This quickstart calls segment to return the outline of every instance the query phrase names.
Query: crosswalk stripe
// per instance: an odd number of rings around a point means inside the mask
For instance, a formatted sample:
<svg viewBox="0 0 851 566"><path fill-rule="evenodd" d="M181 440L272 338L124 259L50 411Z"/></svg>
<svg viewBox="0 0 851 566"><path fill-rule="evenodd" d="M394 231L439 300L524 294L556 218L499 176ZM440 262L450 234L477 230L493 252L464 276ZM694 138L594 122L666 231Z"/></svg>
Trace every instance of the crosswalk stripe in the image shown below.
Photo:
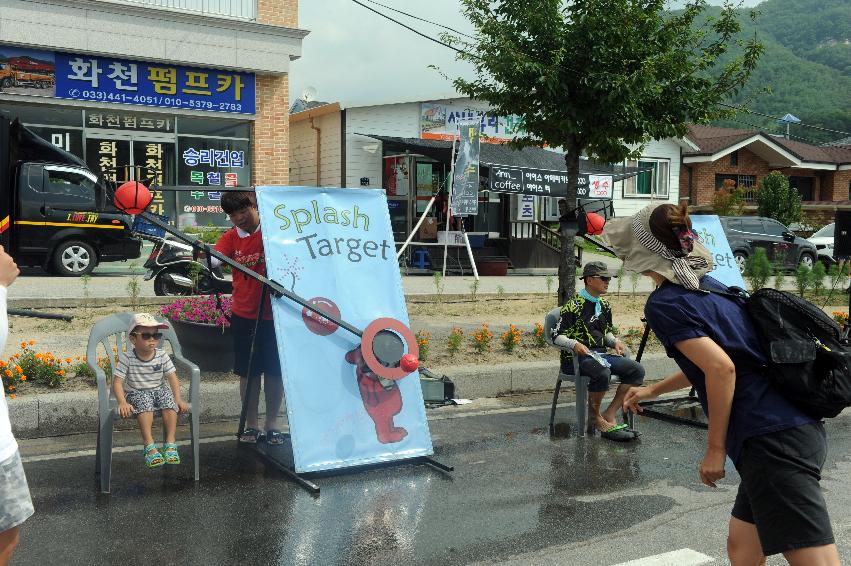
<svg viewBox="0 0 851 566"><path fill-rule="evenodd" d="M655 555L617 564L613 566L696 566L715 562L714 558L688 548L685 548L674 551Z"/></svg>

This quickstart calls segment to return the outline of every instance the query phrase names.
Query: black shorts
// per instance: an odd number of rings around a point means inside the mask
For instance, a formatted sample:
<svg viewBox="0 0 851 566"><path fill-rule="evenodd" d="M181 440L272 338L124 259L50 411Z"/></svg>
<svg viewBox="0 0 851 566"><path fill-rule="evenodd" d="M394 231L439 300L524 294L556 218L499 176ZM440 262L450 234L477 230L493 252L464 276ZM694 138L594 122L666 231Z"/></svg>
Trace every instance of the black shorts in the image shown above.
<svg viewBox="0 0 851 566"><path fill-rule="evenodd" d="M260 323L257 339L254 345L254 356L251 362L251 375L282 376L274 325L273 321L264 319ZM234 346L234 373L244 378L248 376L253 334L257 320L231 315L231 330Z"/></svg>
<svg viewBox="0 0 851 566"><path fill-rule="evenodd" d="M765 556L796 549L826 545L835 542L824 498L819 485L821 470L826 457L826 436L822 423L815 423L750 438L744 442L736 467L741 477L741 483L731 514L735 518L755 525Z"/></svg>

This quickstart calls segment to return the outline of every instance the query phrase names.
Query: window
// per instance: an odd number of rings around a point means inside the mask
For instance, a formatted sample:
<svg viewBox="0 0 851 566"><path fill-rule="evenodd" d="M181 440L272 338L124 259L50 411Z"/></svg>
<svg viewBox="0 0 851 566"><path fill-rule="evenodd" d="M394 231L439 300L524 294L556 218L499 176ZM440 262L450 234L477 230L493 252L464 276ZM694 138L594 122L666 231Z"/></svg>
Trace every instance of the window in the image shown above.
<svg viewBox="0 0 851 566"><path fill-rule="evenodd" d="M669 160L653 159L648 158L637 161L629 160L625 163L629 167L637 167L643 171L636 176L630 177L624 181L624 197L656 197L667 198L669 189Z"/></svg>
<svg viewBox="0 0 851 566"><path fill-rule="evenodd" d="M763 222L765 226L765 232L767 235L780 237L786 232L788 231L787 228L778 222L773 220L764 220Z"/></svg>
<svg viewBox="0 0 851 566"><path fill-rule="evenodd" d="M740 189L743 197L746 202L753 202L755 193L754 188L756 184L756 175L721 174L715 174L715 191L719 190L724 187L724 182L730 180L734 182L734 188Z"/></svg>
<svg viewBox="0 0 851 566"><path fill-rule="evenodd" d="M765 229L763 223L761 219L753 218L743 218L742 221L742 232L757 234L765 234Z"/></svg>
<svg viewBox="0 0 851 566"><path fill-rule="evenodd" d="M734 151L730 154L730 166L738 166L738 150Z"/></svg>
<svg viewBox="0 0 851 566"><path fill-rule="evenodd" d="M81 172L68 169L53 167L46 167L44 192L48 194L45 198L54 204L55 208L63 210L96 211L96 183L94 178L86 175Z"/></svg>

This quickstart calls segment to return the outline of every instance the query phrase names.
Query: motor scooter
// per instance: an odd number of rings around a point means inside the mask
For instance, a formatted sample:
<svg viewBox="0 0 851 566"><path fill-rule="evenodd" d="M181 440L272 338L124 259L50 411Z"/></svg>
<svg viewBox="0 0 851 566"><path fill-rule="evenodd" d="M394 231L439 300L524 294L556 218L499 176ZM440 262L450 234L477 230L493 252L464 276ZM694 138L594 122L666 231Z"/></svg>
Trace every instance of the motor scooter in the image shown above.
<svg viewBox="0 0 851 566"><path fill-rule="evenodd" d="M232 292L232 282L224 277L220 266L210 270L204 252L190 245L169 237L157 238L148 236L148 239L154 242L154 248L143 266L148 270L144 278L146 281L154 279L154 291L157 296L189 295L223 293L228 294Z"/></svg>

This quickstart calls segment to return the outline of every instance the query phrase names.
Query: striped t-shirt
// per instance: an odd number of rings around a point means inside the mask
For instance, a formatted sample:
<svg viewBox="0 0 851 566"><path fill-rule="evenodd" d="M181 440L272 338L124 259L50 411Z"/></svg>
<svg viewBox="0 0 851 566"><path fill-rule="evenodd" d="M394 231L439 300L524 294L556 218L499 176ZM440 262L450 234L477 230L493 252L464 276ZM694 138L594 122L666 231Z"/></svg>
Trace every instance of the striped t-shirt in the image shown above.
<svg viewBox="0 0 851 566"><path fill-rule="evenodd" d="M135 348L121 353L115 368L114 377L123 379L123 390L143 390L156 388L163 384L165 376L175 372L175 367L170 357L161 349L157 349L152 359L145 362L136 356Z"/></svg>

